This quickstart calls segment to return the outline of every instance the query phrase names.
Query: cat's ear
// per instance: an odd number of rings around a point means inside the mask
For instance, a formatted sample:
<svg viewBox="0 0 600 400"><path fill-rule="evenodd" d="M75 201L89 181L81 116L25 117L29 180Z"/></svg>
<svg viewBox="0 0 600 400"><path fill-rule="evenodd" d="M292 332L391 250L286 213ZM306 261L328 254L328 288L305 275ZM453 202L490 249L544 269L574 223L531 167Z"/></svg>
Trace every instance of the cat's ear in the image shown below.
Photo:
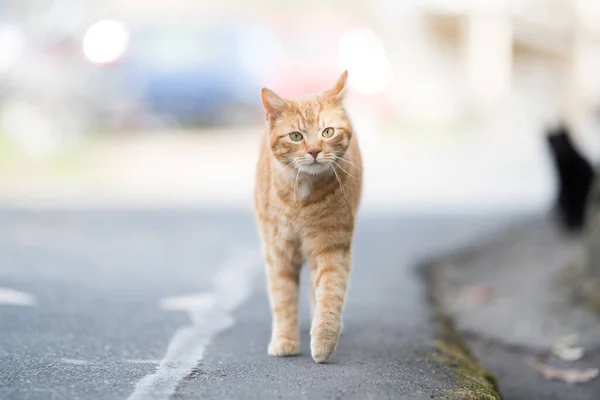
<svg viewBox="0 0 600 400"><path fill-rule="evenodd" d="M348 76L348 72L346 69L340 76L334 86L324 92L325 97L333 98L339 102L343 101L345 97Z"/></svg>
<svg viewBox="0 0 600 400"><path fill-rule="evenodd" d="M261 96L264 109L268 120L272 120L278 117L284 110L286 106L286 101L271 90L264 87L261 92Z"/></svg>

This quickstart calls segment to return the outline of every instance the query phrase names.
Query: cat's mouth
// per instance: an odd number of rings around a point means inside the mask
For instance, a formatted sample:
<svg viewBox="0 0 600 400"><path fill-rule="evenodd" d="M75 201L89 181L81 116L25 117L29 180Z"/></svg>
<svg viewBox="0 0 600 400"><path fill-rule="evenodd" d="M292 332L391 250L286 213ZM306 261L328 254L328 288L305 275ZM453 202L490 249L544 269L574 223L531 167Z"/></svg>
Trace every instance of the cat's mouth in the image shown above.
<svg viewBox="0 0 600 400"><path fill-rule="evenodd" d="M328 169L328 165L326 163L318 161L314 161L309 163L302 166L302 171L308 173L312 175L316 175L322 173L326 170Z"/></svg>

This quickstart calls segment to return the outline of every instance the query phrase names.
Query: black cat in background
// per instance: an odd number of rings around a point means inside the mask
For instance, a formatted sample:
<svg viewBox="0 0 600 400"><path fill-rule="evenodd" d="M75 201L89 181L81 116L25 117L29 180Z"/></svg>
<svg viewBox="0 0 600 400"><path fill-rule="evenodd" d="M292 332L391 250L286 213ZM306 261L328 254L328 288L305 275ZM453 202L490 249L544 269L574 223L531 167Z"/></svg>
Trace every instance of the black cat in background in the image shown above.
<svg viewBox="0 0 600 400"><path fill-rule="evenodd" d="M593 167L582 155L572 142L569 130L566 126L561 125L553 129L550 129L547 134L547 139L553 158L558 180L558 187L557 212L565 228L572 231L577 231L583 228L585 216L586 201L594 180L595 172Z"/></svg>

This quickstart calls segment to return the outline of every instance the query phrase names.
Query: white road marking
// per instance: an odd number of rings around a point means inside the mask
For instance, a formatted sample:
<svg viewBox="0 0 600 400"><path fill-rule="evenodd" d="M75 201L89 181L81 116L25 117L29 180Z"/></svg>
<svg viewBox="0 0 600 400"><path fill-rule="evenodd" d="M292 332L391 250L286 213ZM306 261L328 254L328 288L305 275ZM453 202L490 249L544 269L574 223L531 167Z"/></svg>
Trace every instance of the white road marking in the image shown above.
<svg viewBox="0 0 600 400"><path fill-rule="evenodd" d="M178 311L177 310L185 311L193 309L209 309L216 306L216 298L213 293L201 293L197 294L194 294L183 296L174 297L162 299L159 304L159 307L164 310Z"/></svg>
<svg viewBox="0 0 600 400"><path fill-rule="evenodd" d="M85 360L81 359L61 358L60 357L59 362L65 364L83 366L88 366L101 365L103 362L98 362ZM122 363L133 364L159 365L161 362L161 360L149 359L125 359L121 361Z"/></svg>
<svg viewBox="0 0 600 400"><path fill-rule="evenodd" d="M152 364L159 365L161 361L162 360L146 359L128 359L124 360L125 363L134 364Z"/></svg>
<svg viewBox="0 0 600 400"><path fill-rule="evenodd" d="M60 360L61 363L75 365L82 365L86 366L93 365L97 364L97 363L85 360L76 359L62 358Z"/></svg>
<svg viewBox="0 0 600 400"><path fill-rule="evenodd" d="M244 303L251 293L254 281L261 265L259 254L254 251L245 250L220 269L213 279L213 290L208 293L200 293L195 295L164 299L159 304L160 309L175 310L184 310L188 312L192 325L181 327L175 333L169 344L165 355L157 368L155 373L147 375L138 382L133 393L129 396L128 400L166 400L174 393L180 381L190 374L203 358L205 350L215 336L234 325L234 320L231 314L238 307Z"/></svg>
<svg viewBox="0 0 600 400"><path fill-rule="evenodd" d="M5 287L0 287L0 305L6 305L29 306L35 306L37 302L35 296L27 293Z"/></svg>

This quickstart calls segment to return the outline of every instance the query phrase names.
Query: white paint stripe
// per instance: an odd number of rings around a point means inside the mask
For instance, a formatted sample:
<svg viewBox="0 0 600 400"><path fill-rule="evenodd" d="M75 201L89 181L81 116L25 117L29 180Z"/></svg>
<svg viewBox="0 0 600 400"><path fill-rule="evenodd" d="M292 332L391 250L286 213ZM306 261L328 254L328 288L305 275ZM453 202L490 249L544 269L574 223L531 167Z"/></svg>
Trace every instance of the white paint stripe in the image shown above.
<svg viewBox="0 0 600 400"><path fill-rule="evenodd" d="M202 309L206 310L216 306L216 298L213 293L202 293L198 294L194 294L185 296L174 297L162 299L159 306L162 310L182 310L186 311L195 309L196 310Z"/></svg>
<svg viewBox="0 0 600 400"><path fill-rule="evenodd" d="M219 271L213 280L213 290L209 293L165 299L158 305L163 309L174 309L188 311L192 325L179 328L175 333L169 344L168 348L155 373L146 376L138 382L134 391L128 399L133 400L164 400L169 398L175 391L180 381L190 374L203 358L205 350L215 336L229 328L235 323L231 313L248 298L252 290L254 279L260 268L259 254L254 251L246 250L234 258Z"/></svg>
<svg viewBox="0 0 600 400"><path fill-rule="evenodd" d="M101 365L101 362L97 362L80 359L60 358L59 363L66 364L84 366L88 366ZM159 365L161 362L161 360L149 359L125 359L120 362L131 364L136 364L155 365Z"/></svg>
<svg viewBox="0 0 600 400"><path fill-rule="evenodd" d="M134 364L152 364L159 365L161 361L162 360L146 359L128 359L124 360L125 363Z"/></svg>
<svg viewBox="0 0 600 400"><path fill-rule="evenodd" d="M36 306L36 300L35 296L27 293L4 287L0 287L0 305L6 305L29 306Z"/></svg>
<svg viewBox="0 0 600 400"><path fill-rule="evenodd" d="M60 360L61 363L75 365L93 365L97 364L97 363L85 360L76 359L62 358Z"/></svg>

